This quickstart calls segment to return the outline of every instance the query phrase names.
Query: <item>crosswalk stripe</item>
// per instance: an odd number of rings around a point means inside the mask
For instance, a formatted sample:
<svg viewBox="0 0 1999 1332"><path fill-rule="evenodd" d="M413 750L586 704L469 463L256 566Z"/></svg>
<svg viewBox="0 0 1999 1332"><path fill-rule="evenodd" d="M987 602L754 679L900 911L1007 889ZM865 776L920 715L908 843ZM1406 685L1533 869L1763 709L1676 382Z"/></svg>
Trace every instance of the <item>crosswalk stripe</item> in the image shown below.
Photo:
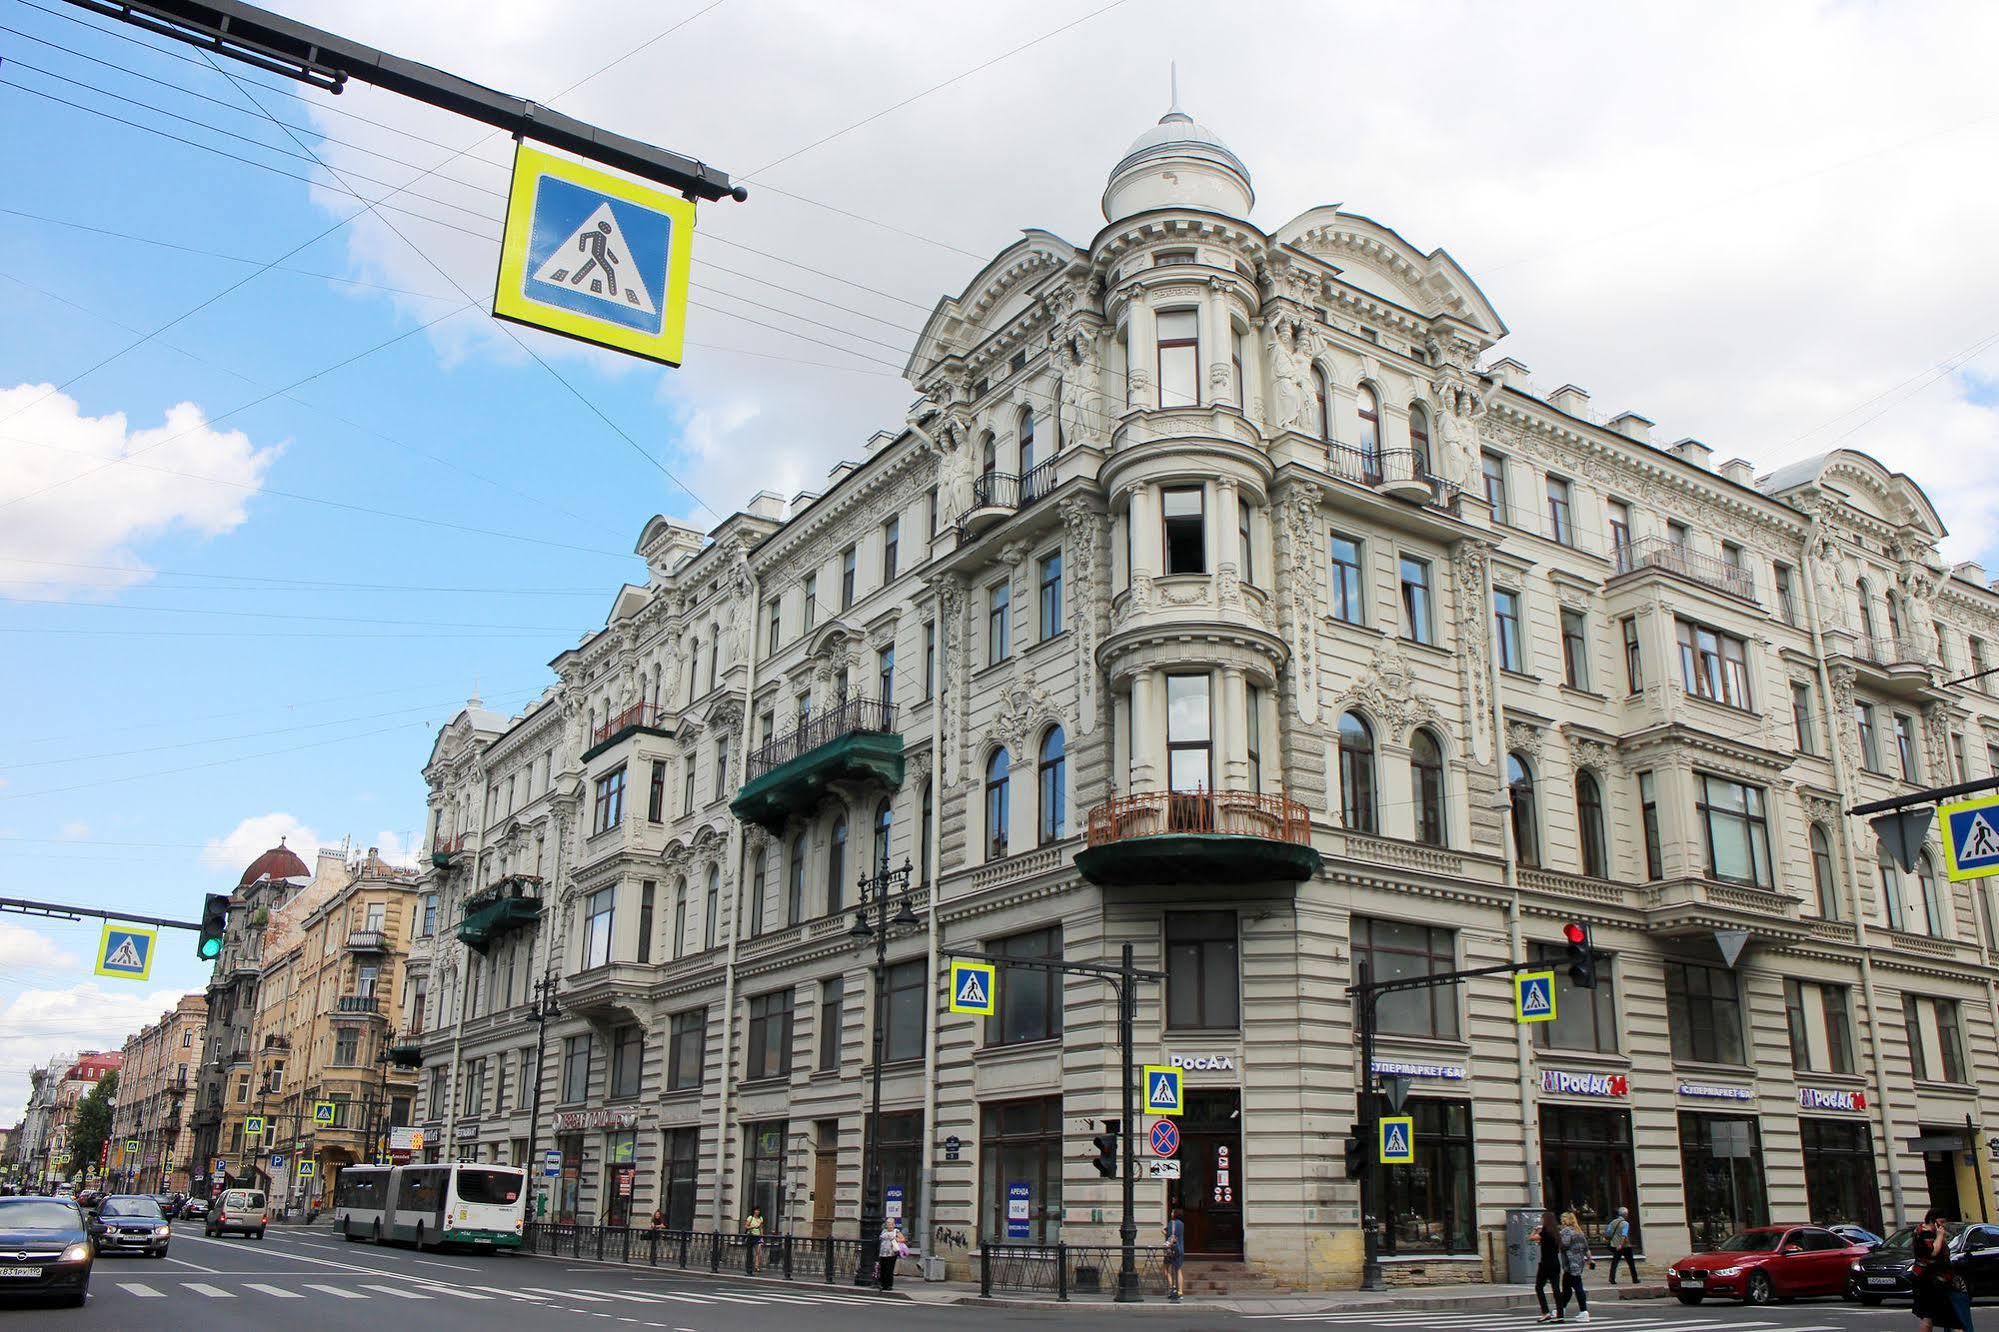
<svg viewBox="0 0 1999 1332"><path fill-rule="evenodd" d="M302 1297L295 1292L267 1284L252 1282L247 1282L245 1287L280 1299L298 1299Z"/></svg>
<svg viewBox="0 0 1999 1332"><path fill-rule="evenodd" d="M714 1302L710 1297L676 1292L668 1292L662 1291L656 1293L659 1299L695 1305L707 1305Z"/></svg>
<svg viewBox="0 0 1999 1332"><path fill-rule="evenodd" d="M305 1288L324 1294L344 1299L365 1299L369 1297L335 1286L316 1283L305 1283Z"/></svg>
<svg viewBox="0 0 1999 1332"><path fill-rule="evenodd" d="M577 1299L589 1302L610 1302L602 1296L575 1291L564 1291L545 1288L522 1288L529 1291L533 1291L560 1299Z"/></svg>
<svg viewBox="0 0 1999 1332"><path fill-rule="evenodd" d="M166 1298L164 1293L146 1284L137 1282L119 1282L120 1289L130 1294L143 1298Z"/></svg>
<svg viewBox="0 0 1999 1332"><path fill-rule="evenodd" d="M613 1300L623 1300L645 1304L653 1303L658 1296L652 1294L630 1293L607 1290L597 1290L596 1294Z"/></svg>
<svg viewBox="0 0 1999 1332"><path fill-rule="evenodd" d="M425 1288L434 1294L445 1294L466 1299L482 1301L493 1298L489 1295L475 1292L471 1290L441 1283L427 1284Z"/></svg>
<svg viewBox="0 0 1999 1332"><path fill-rule="evenodd" d="M530 1293L521 1289L511 1289L481 1286L467 1288L483 1291L495 1295L524 1299L531 1301L540 1302L546 1299L544 1295Z"/></svg>
<svg viewBox="0 0 1999 1332"><path fill-rule="evenodd" d="M229 1299L236 1297L230 1292L205 1283L191 1282L183 1282L183 1288L211 1298Z"/></svg>
<svg viewBox="0 0 1999 1332"><path fill-rule="evenodd" d="M430 1296L405 1289L391 1286L364 1283L362 1288L395 1297L412 1300L429 1300Z"/></svg>

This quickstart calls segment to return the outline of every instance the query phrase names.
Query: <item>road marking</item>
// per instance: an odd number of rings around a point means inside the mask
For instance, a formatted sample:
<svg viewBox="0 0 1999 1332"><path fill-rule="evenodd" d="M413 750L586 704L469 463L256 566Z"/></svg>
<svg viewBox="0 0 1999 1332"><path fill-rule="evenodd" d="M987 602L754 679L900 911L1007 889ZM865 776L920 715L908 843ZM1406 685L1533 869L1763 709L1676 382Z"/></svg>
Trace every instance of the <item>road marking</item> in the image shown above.
<svg viewBox="0 0 1999 1332"><path fill-rule="evenodd" d="M235 1298L232 1293L204 1283L186 1282L182 1287L211 1298L220 1298L224 1299Z"/></svg>
<svg viewBox="0 0 1999 1332"><path fill-rule="evenodd" d="M245 1283L248 1289L255 1290L282 1299L294 1299L303 1298L295 1292L278 1287L256 1282Z"/></svg>
<svg viewBox="0 0 1999 1332"><path fill-rule="evenodd" d="M163 1260L179 1266L206 1273L215 1274L218 1270L167 1255Z"/></svg>
<svg viewBox="0 0 1999 1332"><path fill-rule="evenodd" d="M419 1264L463 1271L478 1271L483 1270L480 1266L449 1263L412 1257L411 1261Z"/></svg>
<svg viewBox="0 0 1999 1332"><path fill-rule="evenodd" d="M439 1282L426 1284L426 1289L438 1294L446 1294L462 1298L481 1301L488 1300L493 1297L485 1294Z"/></svg>
<svg viewBox="0 0 1999 1332"><path fill-rule="evenodd" d="M305 1283L305 1288L324 1294L344 1299L367 1299L367 1296L330 1285L315 1283Z"/></svg>
<svg viewBox="0 0 1999 1332"><path fill-rule="evenodd" d="M431 1296L391 1286L363 1283L361 1288L400 1298L412 1300L428 1300Z"/></svg>
<svg viewBox="0 0 1999 1332"><path fill-rule="evenodd" d="M146 1284L137 1282L120 1282L119 1286L121 1290L142 1298L165 1298L164 1293Z"/></svg>
<svg viewBox="0 0 1999 1332"><path fill-rule="evenodd" d="M469 1289L475 1289L498 1295L535 1301L543 1301L546 1297L539 1294L530 1294L523 1290L500 1288L485 1286L476 1286Z"/></svg>
<svg viewBox="0 0 1999 1332"><path fill-rule="evenodd" d="M715 1301L709 1296L689 1294L682 1292L671 1292L662 1291L654 1293L657 1298L698 1305L708 1305Z"/></svg>
<svg viewBox="0 0 1999 1332"><path fill-rule="evenodd" d="M603 1296L575 1291L565 1291L531 1287L523 1289L562 1299L578 1299L590 1302L607 1302Z"/></svg>

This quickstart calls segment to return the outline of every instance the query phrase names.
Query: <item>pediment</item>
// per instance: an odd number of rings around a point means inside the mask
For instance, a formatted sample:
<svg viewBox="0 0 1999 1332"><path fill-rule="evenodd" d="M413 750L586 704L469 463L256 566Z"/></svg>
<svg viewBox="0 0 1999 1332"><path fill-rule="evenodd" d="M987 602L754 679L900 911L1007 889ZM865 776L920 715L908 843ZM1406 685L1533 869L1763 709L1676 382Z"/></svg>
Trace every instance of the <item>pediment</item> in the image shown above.
<svg viewBox="0 0 1999 1332"><path fill-rule="evenodd" d="M1453 319L1496 340L1509 331L1474 280L1442 249L1423 253L1394 230L1368 218L1327 206L1308 211L1278 230L1275 239L1336 268L1339 281L1413 311L1427 319Z"/></svg>

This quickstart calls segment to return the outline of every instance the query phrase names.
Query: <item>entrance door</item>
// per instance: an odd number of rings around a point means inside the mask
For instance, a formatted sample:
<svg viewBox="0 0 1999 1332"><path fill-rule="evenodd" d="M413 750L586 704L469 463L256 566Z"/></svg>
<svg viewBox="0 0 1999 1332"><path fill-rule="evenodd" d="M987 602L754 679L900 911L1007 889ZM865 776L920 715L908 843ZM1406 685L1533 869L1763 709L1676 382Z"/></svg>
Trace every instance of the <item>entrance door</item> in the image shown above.
<svg viewBox="0 0 1999 1332"><path fill-rule="evenodd" d="M837 1145L838 1123L832 1119L817 1122L815 1133L814 1171L812 1192L811 1237L824 1238L831 1234L837 1179Z"/></svg>
<svg viewBox="0 0 1999 1332"><path fill-rule="evenodd" d="M1961 1219L1958 1179L1954 1153L1947 1151L1924 1152L1925 1170L1930 1197L1930 1206L1948 1217ZM1927 1129L1922 1130L1926 1136L1944 1136L1951 1131Z"/></svg>
<svg viewBox="0 0 1999 1332"><path fill-rule="evenodd" d="M1180 1118L1182 1179L1169 1184L1169 1202L1181 1209L1185 1226L1187 1251L1192 1254L1240 1260L1244 1252L1242 1209L1245 1185L1240 1119L1240 1092L1233 1090L1185 1092L1185 1114Z"/></svg>

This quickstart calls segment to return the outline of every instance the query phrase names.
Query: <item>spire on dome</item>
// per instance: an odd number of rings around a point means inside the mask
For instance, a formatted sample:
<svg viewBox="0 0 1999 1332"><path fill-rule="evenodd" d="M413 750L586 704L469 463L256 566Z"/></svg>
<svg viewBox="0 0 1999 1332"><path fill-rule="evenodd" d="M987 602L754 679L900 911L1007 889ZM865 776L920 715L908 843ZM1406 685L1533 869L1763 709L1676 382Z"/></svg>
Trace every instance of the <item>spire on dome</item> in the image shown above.
<svg viewBox="0 0 1999 1332"><path fill-rule="evenodd" d="M1177 79L1177 62L1169 62L1170 98L1170 109L1161 119L1160 124L1176 121L1193 124L1192 117L1185 112L1179 102Z"/></svg>
<svg viewBox="0 0 1999 1332"><path fill-rule="evenodd" d="M1170 64L1170 107L1154 126L1140 134L1111 172L1103 200L1103 212L1110 222L1152 209L1183 206L1245 218L1254 202L1253 186L1246 166L1211 129L1195 121L1179 102L1177 64Z"/></svg>

